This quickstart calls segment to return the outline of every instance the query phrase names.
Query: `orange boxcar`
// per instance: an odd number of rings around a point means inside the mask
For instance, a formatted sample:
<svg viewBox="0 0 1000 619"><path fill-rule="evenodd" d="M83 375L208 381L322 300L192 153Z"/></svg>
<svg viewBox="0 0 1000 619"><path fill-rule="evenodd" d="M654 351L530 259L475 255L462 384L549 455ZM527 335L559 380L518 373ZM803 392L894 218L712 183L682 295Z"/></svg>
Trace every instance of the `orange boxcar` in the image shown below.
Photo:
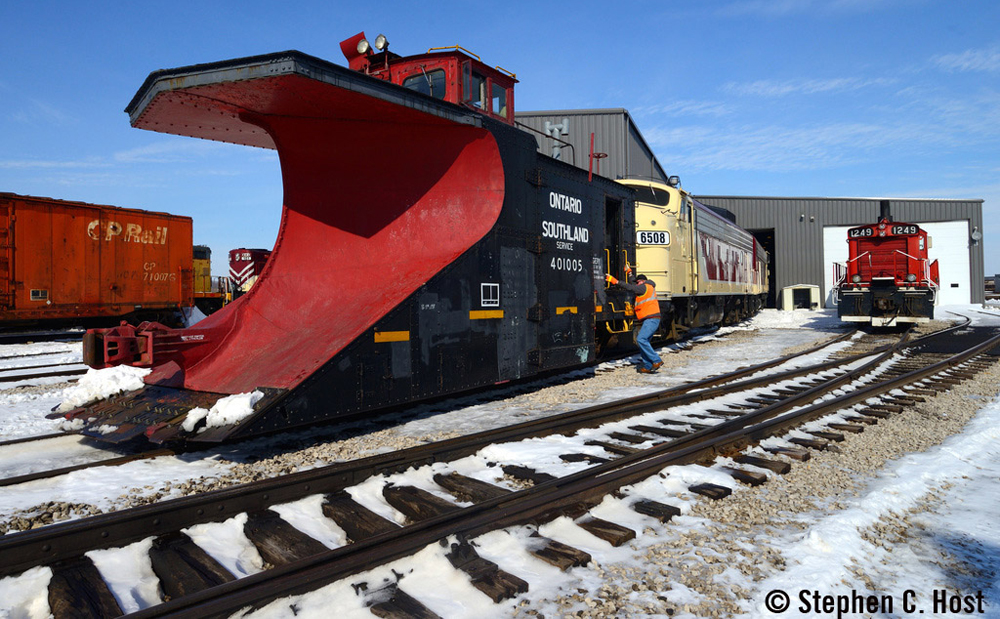
<svg viewBox="0 0 1000 619"><path fill-rule="evenodd" d="M180 308L193 306L192 221L190 217L0 192L0 325L54 320L63 321L100 318L165 319Z"/></svg>

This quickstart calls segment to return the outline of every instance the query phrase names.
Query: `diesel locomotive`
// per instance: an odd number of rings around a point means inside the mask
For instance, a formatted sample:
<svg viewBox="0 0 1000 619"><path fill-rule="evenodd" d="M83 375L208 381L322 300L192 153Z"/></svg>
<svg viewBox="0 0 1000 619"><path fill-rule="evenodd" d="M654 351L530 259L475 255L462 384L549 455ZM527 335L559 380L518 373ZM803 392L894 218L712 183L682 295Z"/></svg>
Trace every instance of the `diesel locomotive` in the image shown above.
<svg viewBox="0 0 1000 619"><path fill-rule="evenodd" d="M654 282L662 314L661 335L675 338L678 331L714 324L732 324L756 313L762 308L768 291L767 255L760 243L748 232L738 226L717 209L704 205L681 188L677 177L670 177L667 184L626 178L619 182L636 190L636 218L637 268Z"/></svg>
<svg viewBox="0 0 1000 619"><path fill-rule="evenodd" d="M134 127L278 150L285 200L277 242L252 289L192 328L172 330L154 324L89 331L84 342L85 361L95 368L124 363L152 367L143 389L67 413L88 421L83 433L117 443L143 435L155 442L179 439L214 442L275 431L593 363L600 348L630 335L634 300L626 291L605 285L605 273L623 274L627 265L650 266L652 275L680 288L664 298L678 324L692 325L742 315L754 307L755 286L764 285L756 246L675 187L613 182L538 152L535 139L514 122L514 75L455 46L405 58L390 52L383 36L370 43L362 33L341 43L349 69L294 51L154 72L149 76L126 110ZM181 427L190 409L211 406L223 396L253 391L263 394L246 417L226 424ZM637 229L671 234L673 248L654 235L637 256ZM650 207L654 222L637 224L637 204ZM699 294L724 295L728 290L742 299L693 301Z"/></svg>
<svg viewBox="0 0 1000 619"><path fill-rule="evenodd" d="M928 322L933 316L940 280L937 260L929 261L928 254L932 239L917 225L893 221L884 208L877 224L849 228L847 242L849 247L848 258L834 289L840 319L849 322L867 323L874 327L891 327L899 324Z"/></svg>

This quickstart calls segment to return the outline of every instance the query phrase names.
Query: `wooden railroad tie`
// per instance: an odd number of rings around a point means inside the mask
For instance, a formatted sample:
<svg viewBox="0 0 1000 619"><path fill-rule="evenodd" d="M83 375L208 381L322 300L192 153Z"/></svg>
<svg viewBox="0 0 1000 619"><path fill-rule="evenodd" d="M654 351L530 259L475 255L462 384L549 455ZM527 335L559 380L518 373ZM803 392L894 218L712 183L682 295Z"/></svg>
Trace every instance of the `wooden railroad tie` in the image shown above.
<svg viewBox="0 0 1000 619"><path fill-rule="evenodd" d="M782 475L788 473L791 469L791 465L786 462L772 460L746 454L743 454L734 458L735 462L769 470Z"/></svg>
<svg viewBox="0 0 1000 619"><path fill-rule="evenodd" d="M730 410L712 409L705 411L715 416L730 417L740 417L744 415L744 413L738 411Z"/></svg>
<svg viewBox="0 0 1000 619"><path fill-rule="evenodd" d="M183 533L175 532L158 537L150 548L149 555L153 571L159 579L165 596L170 600L188 595L235 580L234 576Z"/></svg>
<svg viewBox="0 0 1000 619"><path fill-rule="evenodd" d="M641 451L641 450L631 447L616 444L605 441L595 440L591 440L583 443L588 446L598 446L613 454L624 456L630 455Z"/></svg>
<svg viewBox="0 0 1000 619"><path fill-rule="evenodd" d="M502 470L508 475L522 481L529 481L535 484L539 484L554 480L556 477L547 473L537 471L528 467L517 465L502 465Z"/></svg>
<svg viewBox="0 0 1000 619"><path fill-rule="evenodd" d="M604 458L590 454L584 453L573 453L569 454L561 454L559 458L565 462L586 462L592 465L606 463L611 461L610 459Z"/></svg>
<svg viewBox="0 0 1000 619"><path fill-rule="evenodd" d="M638 513L658 519L662 523L669 522L672 518L681 514L681 510L675 506L658 502L653 500L641 499L632 504L631 508Z"/></svg>
<svg viewBox="0 0 1000 619"><path fill-rule="evenodd" d="M690 486L688 490L692 492L709 498L715 500L719 500L728 496L733 492L730 488L716 484L708 483L702 483Z"/></svg>
<svg viewBox="0 0 1000 619"><path fill-rule="evenodd" d="M644 436L619 432L613 432L608 435L609 437L615 440L636 444L644 443L650 440L650 438Z"/></svg>
<svg viewBox="0 0 1000 619"><path fill-rule="evenodd" d="M797 437L788 439L790 443L804 447L819 450L828 450L831 446L830 442L826 440L801 438Z"/></svg>
<svg viewBox="0 0 1000 619"><path fill-rule="evenodd" d="M809 460L812 456L808 450L799 448L778 446L774 446L772 447L765 447L764 450L775 455L782 455L796 460L803 461Z"/></svg>
<svg viewBox="0 0 1000 619"><path fill-rule="evenodd" d="M898 405L878 403L868 405L870 409L880 410L892 413L900 413L903 411L903 407Z"/></svg>
<svg viewBox="0 0 1000 619"><path fill-rule="evenodd" d="M816 431L806 431L807 433L822 439L829 440L827 441L841 442L845 440L844 434L839 433L820 430Z"/></svg>
<svg viewBox="0 0 1000 619"><path fill-rule="evenodd" d="M117 617L123 614L116 600L94 564L88 557L83 556L69 561L57 563L51 566L52 574L48 587L48 600L51 614L56 618L69 617Z"/></svg>
<svg viewBox="0 0 1000 619"><path fill-rule="evenodd" d="M555 566L564 571L574 567L587 566L592 560L591 554L551 539L542 536L536 532L531 537L537 543L528 549L530 553L548 563Z"/></svg>
<svg viewBox="0 0 1000 619"><path fill-rule="evenodd" d="M869 425L874 425L878 423L878 418L859 415L845 415L844 418L847 422L851 423Z"/></svg>
<svg viewBox="0 0 1000 619"><path fill-rule="evenodd" d="M864 427L861 425L849 423L831 423L827 425L832 429L837 430L843 432L858 434L864 431Z"/></svg>
<svg viewBox="0 0 1000 619"><path fill-rule="evenodd" d="M661 428L645 425L636 425L628 427L631 430L651 434L662 437L671 438L678 438L686 435L689 433L683 431L666 428Z"/></svg>
<svg viewBox="0 0 1000 619"><path fill-rule="evenodd" d="M440 617L417 600L400 589L397 584L394 582L382 589L371 593L366 593L366 597L371 598L371 602L368 608L373 615L385 619L440 619ZM363 584L354 586L356 589Z"/></svg>
<svg viewBox="0 0 1000 619"><path fill-rule="evenodd" d="M398 529L399 525L375 513L354 501L352 497L344 490L326 495L322 508L324 515L333 520L343 529L350 540L354 542L358 542L380 534L389 532Z"/></svg>
<svg viewBox="0 0 1000 619"><path fill-rule="evenodd" d="M438 473L433 478L436 483L462 501L477 503L507 495L512 492L508 489L476 479L464 476L455 472L446 475Z"/></svg>
<svg viewBox="0 0 1000 619"><path fill-rule="evenodd" d="M258 550L263 560L275 566L284 565L314 555L319 554L327 550L324 544L297 529L272 510L264 510L248 514L243 532Z"/></svg>
<svg viewBox="0 0 1000 619"><path fill-rule="evenodd" d="M766 474L758 471L750 471L728 466L722 466L722 470L740 482L753 486L760 486L768 480Z"/></svg>
<svg viewBox="0 0 1000 619"><path fill-rule="evenodd" d="M489 597L496 603L512 598L529 590L529 584L522 579L503 570L495 563L480 557L471 544L464 540L451 545L451 552L446 556L454 567L468 574L474 586Z"/></svg>
<svg viewBox="0 0 1000 619"><path fill-rule="evenodd" d="M679 428L678 426L687 425L687 422L680 421L671 419L660 419L655 421L659 424L667 427L667 429L676 431L682 433L678 436L682 436L691 433L691 431Z"/></svg>
<svg viewBox="0 0 1000 619"><path fill-rule="evenodd" d="M460 510L459 506L422 489L411 486L398 486L387 484L382 488L382 494L388 504L403 514L413 523Z"/></svg>
<svg viewBox="0 0 1000 619"><path fill-rule="evenodd" d="M588 516L581 520L575 522L576 525L595 536L609 543L615 547L619 547L631 540L635 538L636 534L633 530L618 524L598 518Z"/></svg>

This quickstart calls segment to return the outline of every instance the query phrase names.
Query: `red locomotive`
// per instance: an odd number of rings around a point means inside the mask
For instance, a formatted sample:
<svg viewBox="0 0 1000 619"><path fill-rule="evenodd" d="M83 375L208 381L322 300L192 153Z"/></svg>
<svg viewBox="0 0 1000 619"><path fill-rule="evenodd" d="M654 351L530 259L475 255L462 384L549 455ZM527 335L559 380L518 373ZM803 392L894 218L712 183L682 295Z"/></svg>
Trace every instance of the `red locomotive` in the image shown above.
<svg viewBox="0 0 1000 619"><path fill-rule="evenodd" d="M248 292L261 274L272 251L264 249L250 249L242 248L229 251L229 276L235 297Z"/></svg>
<svg viewBox="0 0 1000 619"><path fill-rule="evenodd" d="M851 228L848 232L849 258L835 289L838 300L838 315L843 321L868 323L876 327L888 327L903 323L928 322L932 317L940 282L937 261L927 259L931 241L926 232L917 225L892 221L884 209L877 224Z"/></svg>

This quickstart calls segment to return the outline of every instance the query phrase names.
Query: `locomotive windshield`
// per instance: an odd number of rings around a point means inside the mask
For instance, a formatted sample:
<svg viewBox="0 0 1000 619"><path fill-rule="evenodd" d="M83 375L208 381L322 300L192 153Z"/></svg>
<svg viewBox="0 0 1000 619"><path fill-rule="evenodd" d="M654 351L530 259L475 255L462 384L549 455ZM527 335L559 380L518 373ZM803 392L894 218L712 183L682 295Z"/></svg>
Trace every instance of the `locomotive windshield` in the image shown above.
<svg viewBox="0 0 1000 619"><path fill-rule="evenodd" d="M421 73L412 76L405 79L402 85L411 90L440 99L444 99L446 95L446 75L444 69L438 69L427 71L421 69Z"/></svg>
<svg viewBox="0 0 1000 619"><path fill-rule="evenodd" d="M670 194L665 191L658 191L652 186L644 185L642 186L633 186L636 192L636 201L664 207L669 206Z"/></svg>

